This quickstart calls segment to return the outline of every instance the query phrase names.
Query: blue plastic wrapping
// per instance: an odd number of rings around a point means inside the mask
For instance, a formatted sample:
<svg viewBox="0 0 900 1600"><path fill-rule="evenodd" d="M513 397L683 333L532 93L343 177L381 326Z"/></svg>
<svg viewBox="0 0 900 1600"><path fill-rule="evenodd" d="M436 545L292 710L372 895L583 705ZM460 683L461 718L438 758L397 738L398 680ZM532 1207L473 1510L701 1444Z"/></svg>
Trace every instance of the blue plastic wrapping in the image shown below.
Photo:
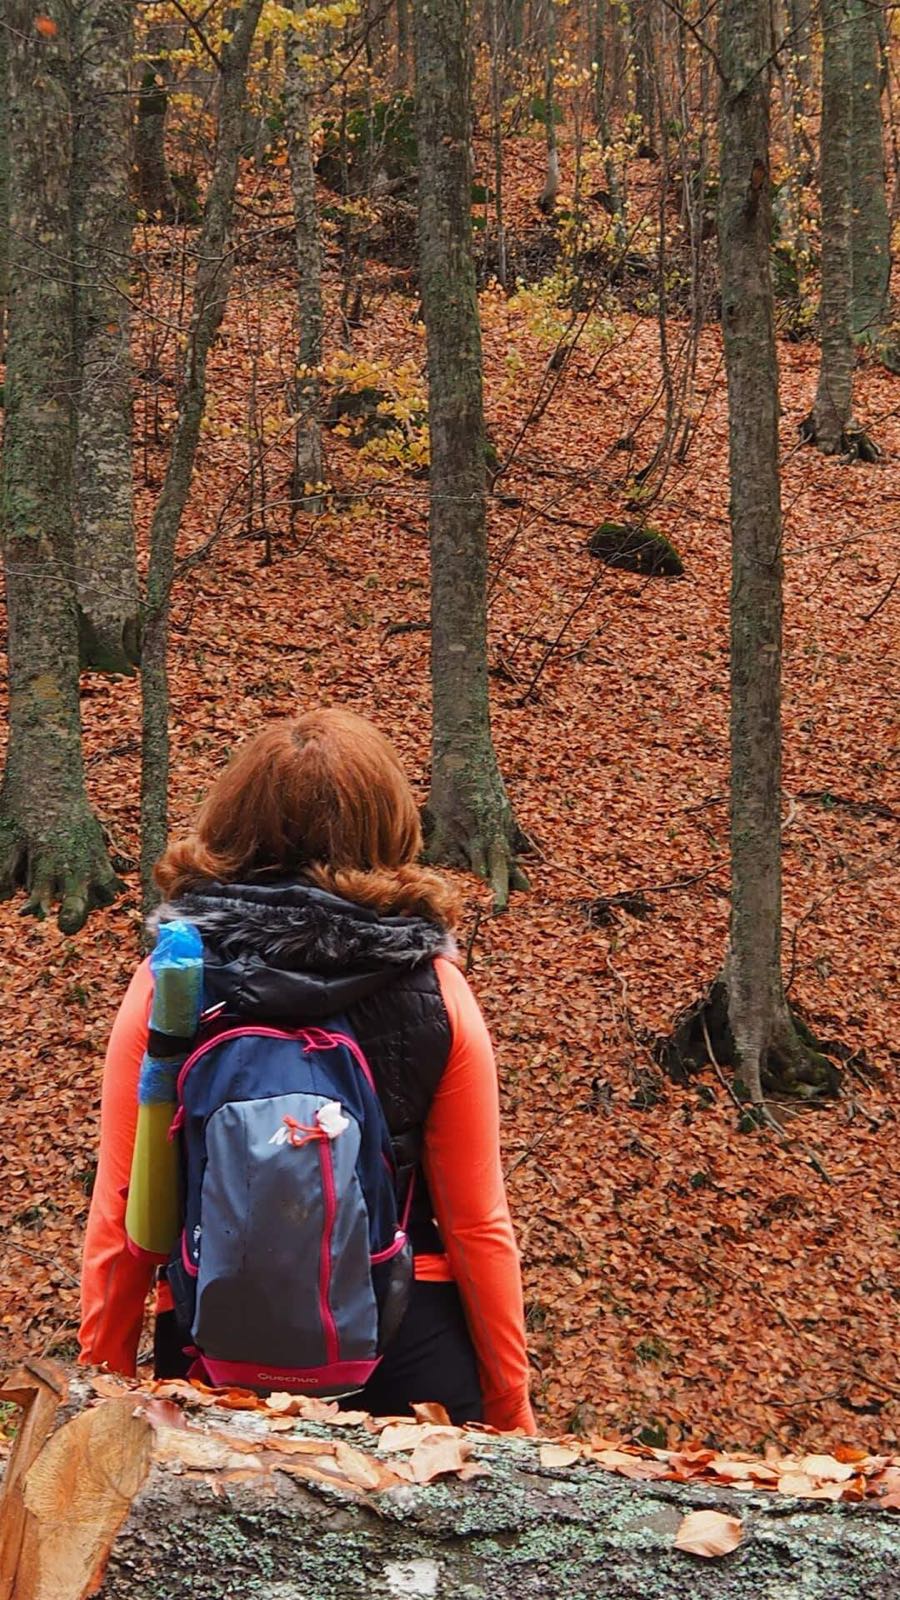
<svg viewBox="0 0 900 1600"><path fill-rule="evenodd" d="M150 958L150 966L154 979L154 994L150 1022L154 1030L178 1037L188 1036L195 1031L202 1004L203 951L200 936L194 924L178 919L160 926L155 948Z"/></svg>
<svg viewBox="0 0 900 1600"><path fill-rule="evenodd" d="M149 1025L154 1031L177 1038L191 1038L197 1029L202 1006L202 983L203 967L202 942L195 925L180 919L162 925L149 963L154 980L154 992ZM138 1094L139 1104L174 1102L177 1076L185 1056L179 1055L162 1059L146 1054L142 1062Z"/></svg>

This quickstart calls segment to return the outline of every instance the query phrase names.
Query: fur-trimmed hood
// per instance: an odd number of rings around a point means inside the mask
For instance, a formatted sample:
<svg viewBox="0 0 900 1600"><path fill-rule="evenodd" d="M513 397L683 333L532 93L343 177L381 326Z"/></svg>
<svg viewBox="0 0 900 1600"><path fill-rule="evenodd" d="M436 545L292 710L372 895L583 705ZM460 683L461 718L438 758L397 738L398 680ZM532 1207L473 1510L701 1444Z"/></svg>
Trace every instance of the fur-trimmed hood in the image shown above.
<svg viewBox="0 0 900 1600"><path fill-rule="evenodd" d="M271 1019L311 1020L340 1014L358 1000L387 986L400 973L455 951L452 937L441 927L420 917L382 915L313 886L295 882L236 884L208 883L157 909L155 925L182 917L195 925L203 938L205 955L204 988L207 1005L223 1001L231 1008Z"/></svg>

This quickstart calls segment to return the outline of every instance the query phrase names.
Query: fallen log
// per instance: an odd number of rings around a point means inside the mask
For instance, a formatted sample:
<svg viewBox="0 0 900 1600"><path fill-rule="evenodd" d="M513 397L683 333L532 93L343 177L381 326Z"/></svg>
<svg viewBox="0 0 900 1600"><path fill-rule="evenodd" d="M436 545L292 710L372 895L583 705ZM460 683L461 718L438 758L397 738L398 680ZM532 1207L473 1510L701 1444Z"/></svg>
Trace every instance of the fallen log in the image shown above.
<svg viewBox="0 0 900 1600"><path fill-rule="evenodd" d="M268 1406L238 1393L221 1397L185 1384L127 1387L102 1376L93 1381L36 1363L12 1376L0 1391L22 1407L22 1422L7 1466L0 1503L0 1600L255 1600L547 1600L836 1600L895 1600L900 1590L900 1520L857 1485L884 1482L888 1501L897 1493L884 1458L853 1462L851 1480L833 1457L817 1457L820 1494L834 1490L835 1498L806 1499L761 1489L744 1492L697 1479L679 1483L657 1474L719 1468L734 1476L755 1471L751 1458L726 1458L701 1450L675 1455L540 1441L448 1427L431 1407L417 1420L372 1421L358 1413L335 1420L331 1406L275 1396ZM691 1553L696 1511L717 1512L700 1531L714 1542L706 1557ZM836 1498L848 1488L857 1503Z"/></svg>

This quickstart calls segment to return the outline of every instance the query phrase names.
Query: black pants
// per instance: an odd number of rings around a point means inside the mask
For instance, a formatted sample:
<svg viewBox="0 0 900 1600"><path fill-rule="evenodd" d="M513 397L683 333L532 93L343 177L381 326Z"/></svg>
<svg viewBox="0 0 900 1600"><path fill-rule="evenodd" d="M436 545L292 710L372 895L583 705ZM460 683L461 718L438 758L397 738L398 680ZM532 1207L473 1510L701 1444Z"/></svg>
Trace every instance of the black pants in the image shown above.
<svg viewBox="0 0 900 1600"><path fill-rule="evenodd" d="M454 1424L482 1420L482 1401L475 1355L456 1284L414 1281L409 1306L399 1329L377 1369L363 1390L339 1401L343 1409L364 1409L375 1415L408 1415L414 1402L429 1401L442 1403ZM154 1372L158 1378L184 1377L193 1361L182 1352L184 1340L172 1311L157 1315L154 1338Z"/></svg>

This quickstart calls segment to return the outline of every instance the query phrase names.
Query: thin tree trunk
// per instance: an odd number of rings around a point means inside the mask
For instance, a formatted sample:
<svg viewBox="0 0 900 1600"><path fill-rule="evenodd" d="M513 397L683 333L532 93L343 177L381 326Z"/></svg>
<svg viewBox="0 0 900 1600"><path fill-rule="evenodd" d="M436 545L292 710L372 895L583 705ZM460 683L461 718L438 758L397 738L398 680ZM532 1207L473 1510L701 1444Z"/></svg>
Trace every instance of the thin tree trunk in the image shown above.
<svg viewBox="0 0 900 1600"><path fill-rule="evenodd" d="M165 150L165 129L168 101L169 64L166 54L168 25L152 20L148 25L144 59L139 64L140 79L137 97L134 142L136 197L138 206L150 220L171 221L176 213L176 200L169 173Z"/></svg>
<svg viewBox="0 0 900 1600"><path fill-rule="evenodd" d="M781 775L782 538L779 469L779 397L770 260L771 192L769 145L770 70L761 66L771 54L769 0L723 0L718 51L724 75L720 119L720 248L723 331L729 402L730 501L732 536L731 641L731 816L732 894L730 933L725 972L736 1068L755 1103L763 1101L764 1074L816 1078L816 1063L808 1061L790 1016L782 980Z"/></svg>
<svg viewBox="0 0 900 1600"><path fill-rule="evenodd" d="M508 267L503 195L502 107L501 52L499 13L499 0L488 0L490 33L490 50L491 126L494 172L494 214L496 233L497 259L497 278L502 288L507 289Z"/></svg>
<svg viewBox="0 0 900 1600"><path fill-rule="evenodd" d="M70 933L82 925L92 905L114 899L116 883L99 826L87 802L82 756L78 674L78 633L73 579L72 474L74 391L71 185L72 169L69 15L61 0L6 0L2 21L8 42L10 290L3 473L9 669L9 743L0 800L0 894L9 895L20 885L31 892L26 908L42 916L59 900L59 926Z"/></svg>
<svg viewBox="0 0 900 1600"><path fill-rule="evenodd" d="M169 612L177 536L188 495L205 403L208 356L224 315L233 264L230 235L243 125L243 100L248 60L263 0L246 0L234 14L233 33L221 51L222 73L216 153L197 248L197 264L183 379L173 446L151 527L142 666L141 872L146 905L153 903L152 869L166 842L169 758L167 649Z"/></svg>
<svg viewBox="0 0 900 1600"><path fill-rule="evenodd" d="M409 0L396 0L396 40L397 48L395 78L396 87L405 92L409 86L410 68Z"/></svg>
<svg viewBox="0 0 900 1600"><path fill-rule="evenodd" d="M130 675L139 658L140 618L134 532L131 445L131 384L129 278L132 220L129 192L131 172L131 105L128 91L133 49L133 0L86 0L73 14L76 61L74 104L73 191L75 264L75 342L78 373L75 455L75 551L82 667Z"/></svg>
<svg viewBox="0 0 900 1600"><path fill-rule="evenodd" d="M651 0L632 0L630 8L632 48L635 94L635 112L640 122L642 137L638 153L645 156L651 155L656 121L654 52L652 34Z"/></svg>
<svg viewBox="0 0 900 1600"><path fill-rule="evenodd" d="M556 31L555 0L542 0L544 33L544 105L546 148L546 160L545 183L538 201L539 209L548 216L554 209L560 188L560 175L556 123L555 72Z"/></svg>
<svg viewBox="0 0 900 1600"><path fill-rule="evenodd" d="M851 37L846 0L822 0L824 42L822 100L821 155L821 362L811 430L815 443L824 454L841 453L846 447L846 433L851 420L855 355L850 322L852 278L851 259L851 146L852 112Z"/></svg>
<svg viewBox="0 0 900 1600"><path fill-rule="evenodd" d="M616 243L623 252L627 245L627 236L625 224L624 173L620 173L614 152L610 117L611 83L607 29L610 12L610 0L594 0L593 13L593 91L594 115L598 138L604 149L604 165L611 213L616 221Z"/></svg>
<svg viewBox="0 0 900 1600"><path fill-rule="evenodd" d="M856 339L877 343L889 319L890 255L890 224L887 204L880 90L881 68L877 22L870 0L850 0L852 79L851 174L852 219L851 228L852 292L850 315L852 333Z"/></svg>
<svg viewBox="0 0 900 1600"><path fill-rule="evenodd" d="M319 401L319 372L323 357L324 314L321 282L322 260L310 133L310 124L309 41L294 31L287 37L284 100L294 211L300 335L295 400L297 414L292 498L309 510L319 509L322 502L315 489L323 482L323 469ZM302 16L306 9L305 0L295 0L295 15Z"/></svg>
<svg viewBox="0 0 900 1600"><path fill-rule="evenodd" d="M486 613L485 439L483 413L480 326L471 248L470 93L470 15L467 0L444 0L440 6L414 0L414 30L419 168L419 223L422 302L427 333L431 451L430 495L432 688L433 692L432 777L427 813L431 857L467 866L490 880L498 907L507 903L517 834L491 740L487 666Z"/></svg>
<svg viewBox="0 0 900 1600"><path fill-rule="evenodd" d="M9 248L8 219L9 195L8 191L9 169L9 115L8 92L8 41L5 27L0 26L0 356L4 355L8 293L8 270Z"/></svg>
<svg viewBox="0 0 900 1600"><path fill-rule="evenodd" d="M813 11L815 0L787 0L787 17L790 34L790 55L799 82L803 90L811 89L813 81L812 39L813 27Z"/></svg>

